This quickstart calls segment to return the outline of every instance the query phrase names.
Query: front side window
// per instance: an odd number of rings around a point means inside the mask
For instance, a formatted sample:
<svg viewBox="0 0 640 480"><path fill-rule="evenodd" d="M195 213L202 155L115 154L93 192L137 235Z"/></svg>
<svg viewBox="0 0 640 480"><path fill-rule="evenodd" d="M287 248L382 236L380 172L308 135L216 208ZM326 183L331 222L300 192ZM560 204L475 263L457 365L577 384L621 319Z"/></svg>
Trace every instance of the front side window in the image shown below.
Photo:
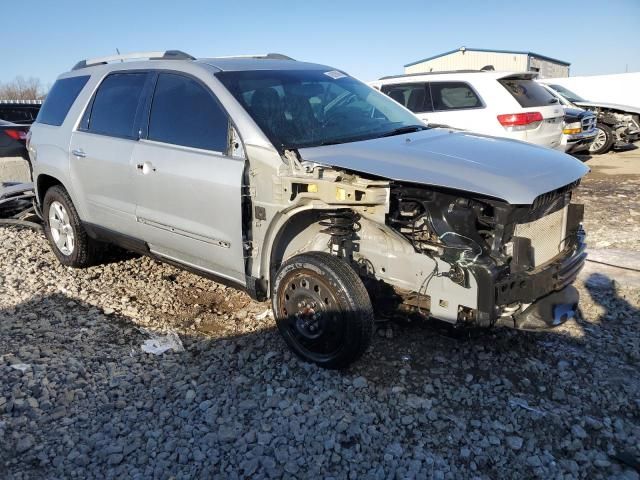
<svg viewBox="0 0 640 480"><path fill-rule="evenodd" d="M381 89L383 93L387 94L391 98L404 106L413 112L418 113L429 112L433 111L430 92L427 84L423 83L407 83L405 84L383 85Z"/></svg>
<svg viewBox="0 0 640 480"><path fill-rule="evenodd" d="M259 70L251 71L217 72L217 77L245 109L273 144L280 149L299 148L357 141L402 133L427 128L419 119L385 95L351 77L339 71L307 70Z"/></svg>
<svg viewBox="0 0 640 480"><path fill-rule="evenodd" d="M228 144L228 119L226 114L215 99L210 91L193 79L177 74L160 73L156 86L150 115L148 139L178 145L221 152L226 152Z"/></svg>
<svg viewBox="0 0 640 480"><path fill-rule="evenodd" d="M117 73L108 75L102 82L95 95L91 109L87 131L95 133L118 137L131 138L136 138L135 131L136 116L140 107L142 94L147 78L147 73Z"/></svg>
<svg viewBox="0 0 640 480"><path fill-rule="evenodd" d="M478 96L469 85L463 82L431 82L431 94L433 102L434 110L438 111L457 110L464 109L479 108L483 106Z"/></svg>
<svg viewBox="0 0 640 480"><path fill-rule="evenodd" d="M86 84L90 77L88 76L78 76L57 80L49 92L41 108L37 117L36 122L50 125L59 126L64 122L66 116L82 89Z"/></svg>

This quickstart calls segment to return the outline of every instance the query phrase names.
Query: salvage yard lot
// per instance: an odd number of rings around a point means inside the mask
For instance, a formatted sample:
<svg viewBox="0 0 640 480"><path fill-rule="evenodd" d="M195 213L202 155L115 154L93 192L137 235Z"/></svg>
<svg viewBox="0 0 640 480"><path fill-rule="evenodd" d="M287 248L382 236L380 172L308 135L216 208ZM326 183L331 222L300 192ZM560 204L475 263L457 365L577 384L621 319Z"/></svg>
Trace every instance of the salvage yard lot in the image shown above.
<svg viewBox="0 0 640 480"><path fill-rule="evenodd" d="M41 233L0 227L0 473L7 478L184 478L196 477L252 478L639 478L617 456L640 457L640 287L610 278L610 271L591 264L579 283L582 317L546 334L499 330L458 334L431 324L380 324L371 350L347 372L325 371L299 361L285 348L270 317L262 315L269 307L239 292L144 257L128 256L82 271L59 266ZM587 160L592 171L581 184L576 200L585 203L589 246L601 253L613 249L640 254L640 149ZM186 351L153 356L139 348L151 333L178 330Z"/></svg>

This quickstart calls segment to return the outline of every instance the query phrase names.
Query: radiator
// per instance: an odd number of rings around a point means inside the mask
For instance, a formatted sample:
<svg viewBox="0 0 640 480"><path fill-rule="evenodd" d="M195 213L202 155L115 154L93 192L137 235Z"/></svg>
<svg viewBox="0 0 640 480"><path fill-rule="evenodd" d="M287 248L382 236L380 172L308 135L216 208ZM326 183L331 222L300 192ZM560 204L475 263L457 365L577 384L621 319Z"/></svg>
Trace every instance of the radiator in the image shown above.
<svg viewBox="0 0 640 480"><path fill-rule="evenodd" d="M532 222L516 225L514 235L520 237L531 239L533 267L537 267L553 259L564 249L566 236L566 227L568 206L553 213Z"/></svg>

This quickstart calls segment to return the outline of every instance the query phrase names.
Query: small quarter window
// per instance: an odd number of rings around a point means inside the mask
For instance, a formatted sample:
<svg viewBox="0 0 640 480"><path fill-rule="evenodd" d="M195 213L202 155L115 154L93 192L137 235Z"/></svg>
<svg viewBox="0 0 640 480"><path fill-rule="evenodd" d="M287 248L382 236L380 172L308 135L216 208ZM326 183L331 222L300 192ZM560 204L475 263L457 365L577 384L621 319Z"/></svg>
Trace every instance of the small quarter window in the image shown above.
<svg viewBox="0 0 640 480"><path fill-rule="evenodd" d="M47 96L37 117L36 122L50 125L59 126L63 123L71 107L82 89L86 84L90 77L88 76L78 76L57 80L54 84Z"/></svg>
<svg viewBox="0 0 640 480"><path fill-rule="evenodd" d="M136 117L141 101L142 94L147 77L147 73L115 73L108 76L104 79L97 91L91 109L88 127L89 132L118 137L135 138L134 132Z"/></svg>
<svg viewBox="0 0 640 480"><path fill-rule="evenodd" d="M226 153L228 148L228 138L229 124L227 116L210 91L193 79L178 74L160 73L156 86L150 115L148 139L178 145Z"/></svg>

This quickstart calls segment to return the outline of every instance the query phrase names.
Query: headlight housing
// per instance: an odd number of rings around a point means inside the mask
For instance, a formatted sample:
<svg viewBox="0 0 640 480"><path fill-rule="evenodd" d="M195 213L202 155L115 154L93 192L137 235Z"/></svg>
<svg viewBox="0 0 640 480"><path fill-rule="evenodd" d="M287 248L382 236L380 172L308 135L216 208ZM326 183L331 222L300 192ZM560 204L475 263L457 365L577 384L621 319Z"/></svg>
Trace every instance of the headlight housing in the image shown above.
<svg viewBox="0 0 640 480"><path fill-rule="evenodd" d="M581 123L579 122L574 122L565 125L563 131L564 134L569 135L577 134L581 133L582 129Z"/></svg>

